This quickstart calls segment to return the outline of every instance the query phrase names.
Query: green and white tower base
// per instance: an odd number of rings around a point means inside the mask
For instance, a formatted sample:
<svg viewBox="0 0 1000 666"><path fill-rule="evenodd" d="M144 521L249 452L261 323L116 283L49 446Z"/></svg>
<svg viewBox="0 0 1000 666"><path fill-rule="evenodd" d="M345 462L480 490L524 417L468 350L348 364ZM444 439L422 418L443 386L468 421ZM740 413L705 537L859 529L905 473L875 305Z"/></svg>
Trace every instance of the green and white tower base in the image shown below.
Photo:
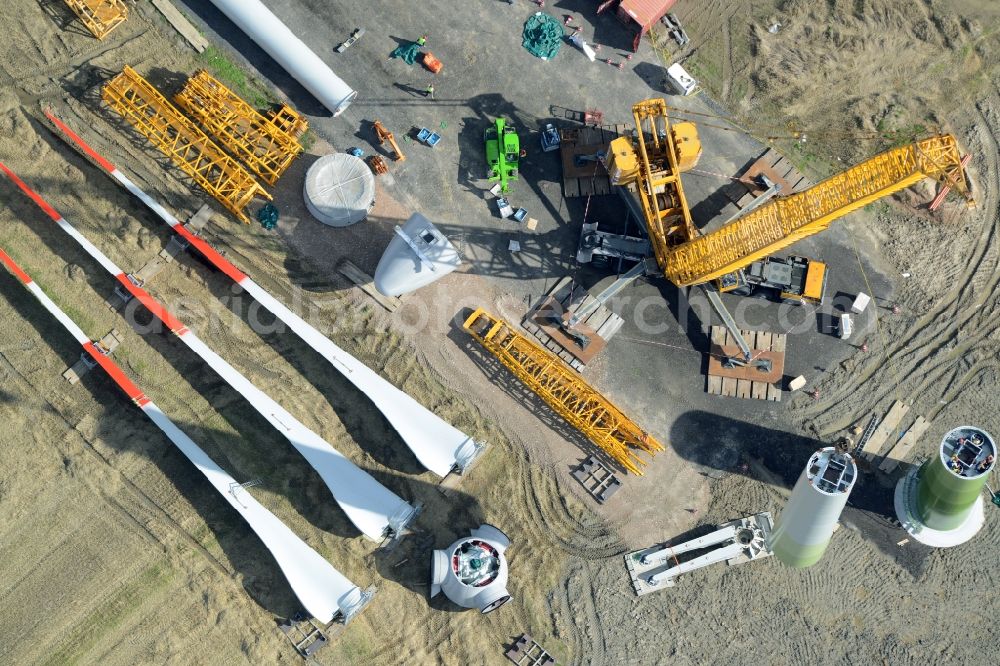
<svg viewBox="0 0 1000 666"><path fill-rule="evenodd" d="M856 463L851 456L832 447L827 447L814 453L794 486L790 499L780 515L770 536L769 543L775 557L788 566L803 568L811 566L819 561L825 551L857 477Z"/></svg>
<svg viewBox="0 0 1000 666"><path fill-rule="evenodd" d="M981 529L985 521L982 491L996 463L997 448L994 439L984 430L971 426L961 426L950 431L944 438L937 453L918 468L913 469L898 482L895 492L895 509L901 525L916 540L932 547L952 547L968 541Z"/></svg>

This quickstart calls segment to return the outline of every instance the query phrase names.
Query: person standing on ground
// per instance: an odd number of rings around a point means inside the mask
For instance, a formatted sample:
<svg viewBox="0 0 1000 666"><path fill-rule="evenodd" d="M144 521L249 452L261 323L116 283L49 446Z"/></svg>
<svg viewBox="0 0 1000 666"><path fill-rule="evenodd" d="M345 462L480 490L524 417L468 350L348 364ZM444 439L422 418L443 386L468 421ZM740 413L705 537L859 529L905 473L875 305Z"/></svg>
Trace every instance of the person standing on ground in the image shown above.
<svg viewBox="0 0 1000 666"><path fill-rule="evenodd" d="M425 45L427 37L426 35L422 35L417 41L418 46L422 47Z"/></svg>
<svg viewBox="0 0 1000 666"><path fill-rule="evenodd" d="M425 97L429 97L434 100L434 94L435 90L433 84L428 84L427 88L425 90Z"/></svg>

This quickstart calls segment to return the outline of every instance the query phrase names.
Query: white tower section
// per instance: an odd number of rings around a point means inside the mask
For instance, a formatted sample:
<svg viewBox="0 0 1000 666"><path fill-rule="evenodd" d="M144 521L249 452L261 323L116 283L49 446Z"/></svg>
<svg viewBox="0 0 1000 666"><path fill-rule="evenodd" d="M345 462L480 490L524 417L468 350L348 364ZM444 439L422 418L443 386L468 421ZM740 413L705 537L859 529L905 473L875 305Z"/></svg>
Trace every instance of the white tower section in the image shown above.
<svg viewBox="0 0 1000 666"><path fill-rule="evenodd" d="M996 464L997 444L989 433L977 427L965 425L955 428L946 434L937 453L919 467L914 468L898 482L895 493L895 508L902 527L917 541L933 547L952 547L966 542L978 533L985 523L982 491Z"/></svg>
<svg viewBox="0 0 1000 666"><path fill-rule="evenodd" d="M469 537L461 538L444 550L435 550L432 555L431 598L442 592L454 603L465 608L478 608L485 614L497 609L511 599L506 587L508 576L508 568L504 553L510 542L508 537L498 529L488 524L484 524L471 532Z"/></svg>
<svg viewBox="0 0 1000 666"><path fill-rule="evenodd" d="M857 477L857 466L850 454L839 452L834 447L827 447L813 454L796 483L786 507L777 520L771 539L772 552L780 561L789 566L803 568L811 566L821 558L828 544Z"/></svg>
<svg viewBox="0 0 1000 666"><path fill-rule="evenodd" d="M262 49L278 63L310 93L336 116L343 112L357 96L357 92L341 79L279 19L258 0L211 0L214 5Z"/></svg>

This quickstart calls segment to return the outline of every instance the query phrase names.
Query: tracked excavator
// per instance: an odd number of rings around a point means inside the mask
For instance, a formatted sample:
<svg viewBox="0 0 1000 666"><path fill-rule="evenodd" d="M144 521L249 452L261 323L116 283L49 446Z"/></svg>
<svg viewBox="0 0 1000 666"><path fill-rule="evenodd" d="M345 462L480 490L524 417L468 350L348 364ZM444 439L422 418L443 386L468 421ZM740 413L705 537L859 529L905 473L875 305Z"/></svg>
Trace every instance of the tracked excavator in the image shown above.
<svg viewBox="0 0 1000 666"><path fill-rule="evenodd" d="M682 185L681 174L697 165L702 149L695 124L688 122L669 124L667 103L662 99L651 99L634 104L635 137L622 136L611 142L605 162L613 184L633 191L657 266L664 276L679 287L702 285L709 299L740 348L744 359L730 359L735 364L750 364L752 353L718 294L740 283L740 272L750 266L776 261L768 255L827 228L833 221L873 201L906 188L928 177L964 196L969 205L973 204L956 139L948 134L934 136L884 152L800 192L773 198L706 234L694 225ZM578 310L563 323L569 330L628 283L647 272L651 262L642 262L597 296L586 310Z"/></svg>

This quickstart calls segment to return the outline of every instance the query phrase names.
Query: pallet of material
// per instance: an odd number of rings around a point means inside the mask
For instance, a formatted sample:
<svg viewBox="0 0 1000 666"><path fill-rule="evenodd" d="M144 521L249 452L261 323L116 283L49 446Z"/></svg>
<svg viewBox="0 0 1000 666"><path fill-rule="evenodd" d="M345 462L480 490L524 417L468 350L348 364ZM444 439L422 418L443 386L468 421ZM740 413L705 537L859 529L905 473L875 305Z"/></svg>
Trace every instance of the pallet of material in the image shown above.
<svg viewBox="0 0 1000 666"><path fill-rule="evenodd" d="M582 321L575 330L590 337L590 344L584 350L552 321L552 316L561 317L565 314L571 314L581 307L593 301L593 296L574 284L572 278L564 276L535 307L528 311L522 321L522 327L544 347L550 350L575 370L582 372L590 361L598 354L621 328L624 322L622 318L603 306L599 307Z"/></svg>
<svg viewBox="0 0 1000 666"><path fill-rule="evenodd" d="M505 655L512 662L518 666L555 666L556 662L555 658L550 654L528 634L524 633L515 642L511 648L506 651Z"/></svg>
<svg viewBox="0 0 1000 666"><path fill-rule="evenodd" d="M593 126L560 130L560 151L563 173L564 196L568 198L597 195L606 195L611 193L611 183L604 165L596 161L590 161L578 166L575 160L577 155L588 156L607 151L611 140L628 133L630 127L622 123L617 125Z"/></svg>
<svg viewBox="0 0 1000 666"><path fill-rule="evenodd" d="M897 400L893 404L888 413L865 444L861 452L861 454L870 460L879 454L879 452L888 438L893 435L897 434L896 429L909 409L909 406ZM893 442L896 441L894 437Z"/></svg>
<svg viewBox="0 0 1000 666"><path fill-rule="evenodd" d="M789 160L770 147L766 152L751 165L748 169L729 185L723 189L725 193L736 206L742 209L751 203L764 191L757 179L761 175L766 176L770 181L782 186L777 196L784 196L807 189L812 183L795 168Z"/></svg>
<svg viewBox="0 0 1000 666"><path fill-rule="evenodd" d="M783 377L786 335L761 331L741 330L742 335L749 345L755 359L769 359L773 366L767 374L752 366L729 368L724 367L723 359L728 356L742 357L739 347L725 326L712 326L709 363L707 375L707 392L711 394L732 397L773 401L780 402L782 393L780 384Z"/></svg>
<svg viewBox="0 0 1000 666"><path fill-rule="evenodd" d="M883 472L890 473L895 470L900 463L905 461L911 451L925 431L929 428L930 423L922 416L918 416L915 421L902 437L886 455L879 468Z"/></svg>
<svg viewBox="0 0 1000 666"><path fill-rule="evenodd" d="M622 484L616 475L603 463L593 456L589 456L571 473L580 483L589 494L602 504L609 499L621 488Z"/></svg>

